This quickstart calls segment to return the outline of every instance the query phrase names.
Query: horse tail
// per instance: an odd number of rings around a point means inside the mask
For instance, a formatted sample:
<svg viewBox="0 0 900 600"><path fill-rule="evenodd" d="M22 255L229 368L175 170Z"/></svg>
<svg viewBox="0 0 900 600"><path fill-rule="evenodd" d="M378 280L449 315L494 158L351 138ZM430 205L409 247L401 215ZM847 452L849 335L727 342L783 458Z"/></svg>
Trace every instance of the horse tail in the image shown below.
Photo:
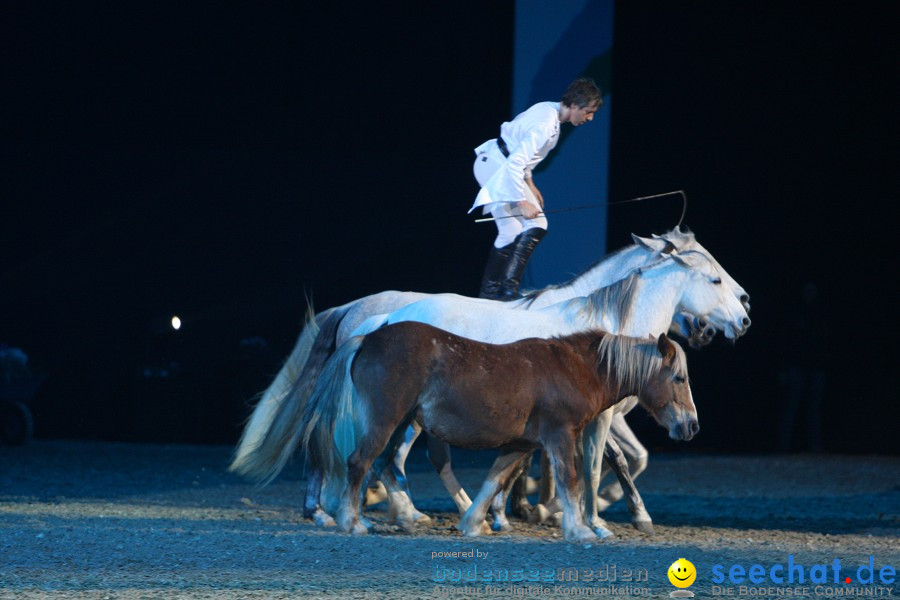
<svg viewBox="0 0 900 600"><path fill-rule="evenodd" d="M290 444L294 446L301 440L307 467L321 470L324 484L323 497L338 497L346 479L346 460L355 449L364 424L358 419L359 412L356 408L357 399L351 373L352 365L365 336L355 336L342 345L326 364L307 404L300 426L291 432Z"/></svg>
<svg viewBox="0 0 900 600"><path fill-rule="evenodd" d="M311 306L307 314L307 322L293 350L275 379L263 394L243 432L229 470L253 478L259 478L256 474L260 458L258 454L268 435L276 418L288 411L299 416L302 412L311 389L328 356L334 351L338 327L353 303L336 308L331 308L314 316Z"/></svg>

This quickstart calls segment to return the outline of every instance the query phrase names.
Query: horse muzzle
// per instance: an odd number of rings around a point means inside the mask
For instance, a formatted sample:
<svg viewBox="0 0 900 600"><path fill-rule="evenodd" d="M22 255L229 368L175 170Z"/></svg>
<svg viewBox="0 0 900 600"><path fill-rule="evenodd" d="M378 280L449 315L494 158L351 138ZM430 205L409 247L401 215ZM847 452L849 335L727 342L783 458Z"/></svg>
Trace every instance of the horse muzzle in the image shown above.
<svg viewBox="0 0 900 600"><path fill-rule="evenodd" d="M725 334L727 339L735 340L746 333L751 323L749 316L743 316L740 320L730 321L725 329Z"/></svg>
<svg viewBox="0 0 900 600"><path fill-rule="evenodd" d="M689 441L695 437L699 431L699 422L697 418L693 417L688 417L680 421L669 429L669 437L674 440L679 441Z"/></svg>

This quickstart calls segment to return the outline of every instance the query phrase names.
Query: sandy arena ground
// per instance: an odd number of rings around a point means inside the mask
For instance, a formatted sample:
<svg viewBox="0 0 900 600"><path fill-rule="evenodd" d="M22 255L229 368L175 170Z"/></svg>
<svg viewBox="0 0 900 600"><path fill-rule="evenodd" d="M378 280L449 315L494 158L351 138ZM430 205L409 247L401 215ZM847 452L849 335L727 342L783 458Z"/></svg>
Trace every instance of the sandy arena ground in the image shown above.
<svg viewBox="0 0 900 600"><path fill-rule="evenodd" d="M815 455L769 456L727 456L678 453L651 456L650 469L637 481L657 529L653 537L632 530L625 508L617 504L605 514L615 535L612 539L579 547L565 542L556 528L515 523L517 531L475 539L463 538L454 528L453 506L418 447L407 463L418 507L434 516L434 524L411 536L387 524L379 507L368 513L378 528L374 535L352 537L315 526L300 515L302 481L298 465L268 487L258 488L226 472L231 447L169 446L52 441L37 441L21 448L0 447L0 598L379 598L584 596L588 595L666 597L674 590L667 577L668 566L680 556L694 563L699 575L690 589L698 598L724 595L730 587L734 596L775 597L790 590L812 598L867 593L883 597L900 596L896 583L880 583L879 570L886 565L900 568L900 457ZM713 583L713 566L721 564L726 577L732 565L772 567L789 561L805 566L806 584L750 583ZM493 453L454 453L458 475L470 494L476 490ZM827 565L828 583L810 583L811 568L818 564ZM862 587L858 578L867 576L870 555L875 568L874 583ZM560 584L560 571L579 574L579 581ZM485 582L484 577L504 574L521 581ZM833 583L833 560L841 561L840 582ZM473 557L434 554L471 551Z"/></svg>

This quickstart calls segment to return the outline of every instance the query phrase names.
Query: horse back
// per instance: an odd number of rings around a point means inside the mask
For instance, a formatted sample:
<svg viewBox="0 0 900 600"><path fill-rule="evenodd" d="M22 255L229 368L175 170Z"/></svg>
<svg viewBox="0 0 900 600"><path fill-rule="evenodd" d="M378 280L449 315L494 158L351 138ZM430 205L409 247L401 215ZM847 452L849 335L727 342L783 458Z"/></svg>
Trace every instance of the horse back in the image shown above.
<svg viewBox="0 0 900 600"><path fill-rule="evenodd" d="M470 340L422 323L407 321L389 325L367 335L355 359L352 370L354 385L373 405L373 419L396 422L414 414L428 432L454 445L471 448L488 448L511 444L539 444L542 430L562 427L580 430L598 411L599 395L598 380L593 363L578 348L564 341L533 338L508 344L495 345Z"/></svg>

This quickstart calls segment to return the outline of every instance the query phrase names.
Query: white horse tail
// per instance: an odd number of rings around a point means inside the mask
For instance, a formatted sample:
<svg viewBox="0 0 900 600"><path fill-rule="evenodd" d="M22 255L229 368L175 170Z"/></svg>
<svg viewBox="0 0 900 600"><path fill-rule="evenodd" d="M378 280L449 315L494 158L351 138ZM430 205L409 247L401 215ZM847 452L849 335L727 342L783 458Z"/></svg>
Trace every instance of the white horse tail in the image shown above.
<svg viewBox="0 0 900 600"><path fill-rule="evenodd" d="M302 437L302 444L307 466L321 470L326 487L334 485L342 485L346 478L346 459L355 449L362 425L356 405L356 396L351 374L351 367L364 338L357 335L344 343L326 364L311 396L299 427L290 432L291 438L289 444L295 446L298 439Z"/></svg>
<svg viewBox="0 0 900 600"><path fill-rule="evenodd" d="M349 306L335 307L314 315L310 306L306 324L292 352L273 382L263 394L243 432L229 470L252 478L257 469L253 465L259 461L258 453L276 418L284 410L289 410L285 398L290 394L293 402L300 402L299 407L293 407L297 414L301 414L316 377L327 357L334 349L337 329Z"/></svg>
<svg viewBox="0 0 900 600"><path fill-rule="evenodd" d="M312 452L313 460L327 471L329 467L329 453L333 444L326 444L327 436L333 429L338 411L344 410L344 395L352 399L352 385L349 381L349 369L359 343L354 337L328 360L308 402L306 397L300 398L300 387L296 384L284 398L267 431L258 444L242 464L239 473L264 484L269 483L278 475L291 458L302 440L309 436L307 455ZM320 445L324 452L319 455Z"/></svg>

